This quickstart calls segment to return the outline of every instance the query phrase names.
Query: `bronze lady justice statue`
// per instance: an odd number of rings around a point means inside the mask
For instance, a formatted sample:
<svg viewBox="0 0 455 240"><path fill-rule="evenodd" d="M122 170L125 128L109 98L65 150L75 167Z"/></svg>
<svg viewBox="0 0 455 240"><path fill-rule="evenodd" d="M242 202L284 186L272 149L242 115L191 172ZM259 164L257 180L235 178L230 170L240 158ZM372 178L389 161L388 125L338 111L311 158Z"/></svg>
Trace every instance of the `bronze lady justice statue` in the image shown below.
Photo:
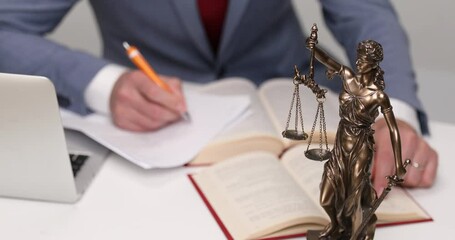
<svg viewBox="0 0 455 240"><path fill-rule="evenodd" d="M313 26L312 32L307 41L307 48L311 50L313 57L327 67L327 75L330 80L337 73L343 81L343 88L339 96L339 115L341 119L337 130L334 147L330 159L325 163L320 190L320 203L329 216L331 221L319 235L318 239L349 239L353 240L373 239L377 217L373 214L369 219L365 219L365 213L372 209L373 202L378 198L371 183L370 174L374 151L374 141L372 125L379 113L378 109L380 108L389 128L395 161L396 170L395 175L391 177L397 182L401 181L406 172L405 167L402 163L400 135L389 99L384 90L383 72L379 65L383 58L383 50L380 44L370 39L359 43L357 50L356 73L351 69L339 63L315 45L317 41L317 27Z"/></svg>

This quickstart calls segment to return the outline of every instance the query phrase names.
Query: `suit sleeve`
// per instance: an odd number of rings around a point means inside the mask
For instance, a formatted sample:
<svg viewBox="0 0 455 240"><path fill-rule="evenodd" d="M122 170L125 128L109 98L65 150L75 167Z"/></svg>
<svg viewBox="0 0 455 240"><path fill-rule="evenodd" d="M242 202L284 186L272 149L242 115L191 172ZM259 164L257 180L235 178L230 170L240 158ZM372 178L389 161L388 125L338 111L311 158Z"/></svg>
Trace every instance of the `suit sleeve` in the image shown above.
<svg viewBox="0 0 455 240"><path fill-rule="evenodd" d="M108 63L106 61L82 52L72 50L46 39L44 36L55 28L77 0L2 0L0 3L0 71L4 72L45 76L51 79L55 86L61 104L65 105L68 109L81 114L87 114L89 111L84 101L84 91L91 80L100 69Z"/></svg>
<svg viewBox="0 0 455 240"><path fill-rule="evenodd" d="M405 102L416 109L419 117L422 133L428 133L427 118L417 94L417 85L410 55L409 44L406 33L400 23L397 15L393 8L392 4L387 0L321 0L324 18L328 27L339 42L344 48L349 59L351 66L355 65L357 44L364 40L371 39L377 41L383 46L384 52L384 59L381 66L385 73L386 92L391 98L395 98Z"/></svg>

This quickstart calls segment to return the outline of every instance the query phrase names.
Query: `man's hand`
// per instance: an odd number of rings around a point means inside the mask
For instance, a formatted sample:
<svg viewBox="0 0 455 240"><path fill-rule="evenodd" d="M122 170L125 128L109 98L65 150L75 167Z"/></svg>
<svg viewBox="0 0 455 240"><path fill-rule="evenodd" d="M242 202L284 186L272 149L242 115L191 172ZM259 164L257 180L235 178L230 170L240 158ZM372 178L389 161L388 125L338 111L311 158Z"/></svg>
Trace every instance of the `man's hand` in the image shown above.
<svg viewBox="0 0 455 240"><path fill-rule="evenodd" d="M397 124L399 129L401 139L402 151L402 155L403 159L411 159L411 164L406 168L407 172L405 176L403 185L409 187L430 187L433 183L435 179L438 163L438 155L429 145L413 128L403 121L397 120ZM379 195L387 184L386 176L394 175L395 171L395 162L391 143L389 130L384 119L380 119L374 124L375 132L376 152L372 171L373 183L376 191Z"/></svg>
<svg viewBox="0 0 455 240"><path fill-rule="evenodd" d="M175 78L160 76L162 80L167 82L172 89L172 93L169 93L150 80L145 74L138 70L133 70L122 74L116 83L111 94L110 103L110 108L114 124L121 128L132 131L151 131L156 130L180 119L181 113L186 112L186 105L181 87L181 81Z"/></svg>

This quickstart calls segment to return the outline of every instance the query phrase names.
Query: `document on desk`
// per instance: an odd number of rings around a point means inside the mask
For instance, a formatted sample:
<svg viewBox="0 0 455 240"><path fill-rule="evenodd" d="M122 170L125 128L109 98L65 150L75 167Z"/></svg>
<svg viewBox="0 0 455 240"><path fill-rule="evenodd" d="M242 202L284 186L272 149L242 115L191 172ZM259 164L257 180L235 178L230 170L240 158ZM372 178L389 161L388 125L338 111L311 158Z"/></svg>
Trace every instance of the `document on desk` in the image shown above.
<svg viewBox="0 0 455 240"><path fill-rule="evenodd" d="M209 143L212 139L245 113L250 103L249 97L244 95L232 96L220 96L200 93L191 91L186 93L186 98L189 112L191 115L191 120L177 122L157 131L144 133L131 132L117 128L112 122L110 118L99 114L93 114L86 116L80 116L66 110L61 110L62 120L64 127L80 131L124 158L146 169L157 168L166 168L180 166L184 165L194 158L203 147Z"/></svg>

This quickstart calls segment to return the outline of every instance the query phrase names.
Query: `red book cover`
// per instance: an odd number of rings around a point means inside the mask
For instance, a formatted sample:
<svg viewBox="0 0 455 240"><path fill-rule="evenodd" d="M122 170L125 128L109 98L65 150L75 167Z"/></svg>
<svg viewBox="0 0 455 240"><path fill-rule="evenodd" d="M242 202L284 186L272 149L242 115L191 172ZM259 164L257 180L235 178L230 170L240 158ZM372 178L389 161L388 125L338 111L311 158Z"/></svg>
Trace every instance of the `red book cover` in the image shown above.
<svg viewBox="0 0 455 240"><path fill-rule="evenodd" d="M210 202L205 195L192 176L193 175L187 175L192 184L195 188L198 193L206 206L225 235L228 240L235 240L231 234L219 216ZM408 221L402 221L387 223L377 224L377 227L383 227L399 225L426 222L434 221L430 216L429 218L425 219L412 220ZM297 234L280 236L267 238L262 238L259 240L276 240L287 239L306 236L306 232L304 232Z"/></svg>

